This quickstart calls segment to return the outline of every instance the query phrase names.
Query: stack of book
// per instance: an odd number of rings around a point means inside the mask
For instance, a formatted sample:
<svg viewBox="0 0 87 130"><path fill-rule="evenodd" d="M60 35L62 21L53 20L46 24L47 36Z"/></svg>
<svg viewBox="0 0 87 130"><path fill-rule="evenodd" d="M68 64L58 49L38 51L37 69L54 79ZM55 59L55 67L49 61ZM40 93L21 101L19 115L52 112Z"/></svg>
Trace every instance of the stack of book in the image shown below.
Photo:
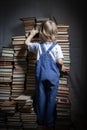
<svg viewBox="0 0 87 130"><path fill-rule="evenodd" d="M30 130L28 129L32 130L36 130L37 128L37 121L36 123L37 117L34 111L30 112L32 113L27 113L25 112L21 113L21 118L23 126L23 129L26 130Z"/></svg>
<svg viewBox="0 0 87 130"><path fill-rule="evenodd" d="M34 74L35 66L33 62L34 61L34 57L33 54L28 52L27 59L27 67L26 82L26 90L27 94L32 95L34 91L35 87L35 78ZM35 27L36 22L36 18L34 17L30 17L26 18L22 18L20 19L23 23L25 32L25 36L27 37L32 29ZM35 58L36 60L36 57Z"/></svg>
<svg viewBox="0 0 87 130"><path fill-rule="evenodd" d="M34 95L35 87L35 67L36 57L32 52L28 52L28 56L27 60L28 58L27 63L27 67L28 65L27 69L26 82L26 93L32 96Z"/></svg>
<svg viewBox="0 0 87 130"><path fill-rule="evenodd" d="M56 36L56 40L57 42L61 47L63 52L64 58L64 65L70 67L70 48L69 35L68 31L69 29L69 25L63 25L59 24L58 26L57 24L58 31Z"/></svg>
<svg viewBox="0 0 87 130"><path fill-rule="evenodd" d="M0 102L2 102L6 100L10 100L11 92L12 77L13 67L13 58L14 52L13 48L9 47L4 47L3 46L2 51L0 58Z"/></svg>
<svg viewBox="0 0 87 130"><path fill-rule="evenodd" d="M57 113L56 128L56 129L61 128L59 129L64 130L62 129L66 130L70 129L71 121L71 104L69 98L70 83L69 82L69 71L68 73L64 72L65 73L61 72L60 78L59 80L59 84L58 91L56 99L57 99L57 104L56 109ZM58 32L56 36L56 40L57 42L61 47L63 52L64 58L64 65L70 68L70 49L69 36L68 32L69 26L67 25L63 25L59 24L58 26L57 24Z"/></svg>
<svg viewBox="0 0 87 130"><path fill-rule="evenodd" d="M25 94L21 95L14 99L17 103L18 105L18 111L20 112L20 116L22 124L23 129L25 129L34 128L34 130L37 126L36 119L37 121L36 113L34 112L33 105L33 100L31 96L29 95L23 95Z"/></svg>
<svg viewBox="0 0 87 130"><path fill-rule="evenodd" d="M5 101L1 104L1 111L9 114L10 116L10 114L14 114L16 111L16 102L12 100L9 101L7 100Z"/></svg>
<svg viewBox="0 0 87 130"><path fill-rule="evenodd" d="M28 51L27 60L27 65L28 65L27 69L26 84L26 90L28 94L33 96L34 95L35 87L35 69L36 55L33 53ZM24 18L20 19L24 22L23 23L25 31L25 36L29 35L29 34L34 27L39 29L39 27L42 23L43 22L49 19L50 18L37 19L34 17L27 17L29 18ZM37 42L41 42L41 38L40 38L39 34L40 33L36 34L37 35L33 37L32 42L37 41ZM27 21L27 25L26 23ZM32 28L31 26L32 24Z"/></svg>
<svg viewBox="0 0 87 130"><path fill-rule="evenodd" d="M6 113L0 112L0 128L3 130L7 130L6 123Z"/></svg>
<svg viewBox="0 0 87 130"><path fill-rule="evenodd" d="M66 130L70 129L71 121L71 104L69 98L69 89L70 87L67 80L67 83L64 83L63 81L61 82L60 82L58 90L58 93L56 99L57 97L56 111L56 129L61 128L61 130L63 130L65 127L65 130ZM64 81L65 79L62 78ZM61 78L59 79L61 80Z"/></svg>
<svg viewBox="0 0 87 130"><path fill-rule="evenodd" d="M11 94L11 99L14 99L24 92L25 88L26 71L27 69L27 61L26 56L27 58L27 50L25 44L24 45L25 40L25 36L12 36L12 43L14 51L13 64L14 64L13 75L12 85Z"/></svg>
<svg viewBox="0 0 87 130"><path fill-rule="evenodd" d="M28 17L26 18L21 18L19 19L23 22L25 33L26 38L27 37L32 29L35 27L36 21L36 17Z"/></svg>
<svg viewBox="0 0 87 130"><path fill-rule="evenodd" d="M31 112L33 109L32 110L33 106L33 101L30 95L23 95L25 94L21 95L14 99L15 102L16 100L17 106L18 111L22 112L26 111L27 112Z"/></svg>
<svg viewBox="0 0 87 130"><path fill-rule="evenodd" d="M13 114L8 114L6 118L6 122L7 130L9 129L10 130L23 130L21 119L21 117L20 112L16 112Z"/></svg>

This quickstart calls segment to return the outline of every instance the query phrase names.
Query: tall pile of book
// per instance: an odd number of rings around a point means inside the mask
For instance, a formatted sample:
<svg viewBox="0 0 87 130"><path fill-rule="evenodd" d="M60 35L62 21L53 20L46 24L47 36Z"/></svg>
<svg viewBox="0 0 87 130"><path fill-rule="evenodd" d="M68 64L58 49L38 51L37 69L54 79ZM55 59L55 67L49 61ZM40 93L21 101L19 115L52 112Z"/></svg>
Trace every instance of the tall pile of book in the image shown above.
<svg viewBox="0 0 87 130"><path fill-rule="evenodd" d="M11 115L12 114L8 114L6 117L6 123L7 129L5 130L23 130L22 125L21 117L20 116L20 112L15 112L15 113Z"/></svg>
<svg viewBox="0 0 87 130"><path fill-rule="evenodd" d="M33 96L34 95L35 87L35 69L36 55L31 52L28 51L27 59L27 63L28 67L27 68L26 83L26 90L29 95ZM38 27L38 29L42 22L43 22L49 19L50 18L38 19L34 18L36 17L29 17L27 18L21 18L22 21L24 26L25 32L25 36L27 37L32 29L35 27ZM37 41L37 42L41 42L41 40L39 34L40 33L36 34L37 35L33 37L32 42ZM27 25L26 23L27 21Z"/></svg>
<svg viewBox="0 0 87 130"><path fill-rule="evenodd" d="M13 75L12 84L11 95L11 99L15 99L17 97L21 94L24 93L25 87L26 72L27 70L27 59L26 61L27 54L27 50L25 45L24 44L25 40L25 36L12 36L12 43L14 51L13 64L14 64Z"/></svg>
<svg viewBox="0 0 87 130"><path fill-rule="evenodd" d="M33 100L31 96L29 95L24 94L22 95L21 95L14 99L18 104L19 106L18 105L18 110L20 113L20 117L22 125L22 127L24 130L31 129L36 129L37 127L36 119L36 115L33 108Z"/></svg>
<svg viewBox="0 0 87 130"><path fill-rule="evenodd" d="M25 36L13 36L12 39L12 46L11 48L7 47L3 47L2 51L2 55L0 57L0 95L1 96L0 101L0 125L3 130L3 128L7 129L12 130L13 128L17 130L18 129L22 130L23 129L35 128L37 127L36 120L36 114L34 113L33 104L33 99L30 99L30 93L26 92L26 84L27 68L27 50L25 45L24 44L25 40Z"/></svg>
<svg viewBox="0 0 87 130"><path fill-rule="evenodd" d="M0 102L2 102L6 100L9 100L11 97L11 85L12 81L13 67L13 60L14 52L13 48L9 47L4 47L3 46L2 51L0 58Z"/></svg>
<svg viewBox="0 0 87 130"><path fill-rule="evenodd" d="M11 105L11 103L9 106L9 102L11 99L11 91L12 83L13 67L13 60L14 52L13 48L9 47L2 47L2 52L0 58L0 129L1 127L6 128L6 115L9 113L13 113L15 112L15 108L16 108L15 104Z"/></svg>
<svg viewBox="0 0 87 130"><path fill-rule="evenodd" d="M30 62L29 62L28 57L28 53L26 45L24 44L25 40L25 36L13 36L12 39L12 43L14 50L14 64L13 75L12 86L12 90L11 99L16 101L17 103L17 109L19 113L20 111L20 115L22 126L23 129L36 128L36 115L33 108L33 102L32 97L33 91L32 93L33 88L34 88L30 82L31 82L31 80L33 81L32 73L29 72L33 67L30 69ZM30 89L27 88L30 87ZM28 65L28 61L29 63Z"/></svg>
<svg viewBox="0 0 87 130"><path fill-rule="evenodd" d="M56 128L56 129L65 130L69 130L71 125L71 106L69 98L69 91L70 87L69 78L69 73L65 73L67 72L63 73L61 71L61 75L59 81L58 93L56 98L57 100L57 105L56 109L57 113ZM67 25L63 25L59 24L61 25L57 25L58 29L58 34L57 32L56 38L58 43L61 47L63 52L64 58L64 65L69 67L70 69L70 49L69 36L68 32L69 26Z"/></svg>

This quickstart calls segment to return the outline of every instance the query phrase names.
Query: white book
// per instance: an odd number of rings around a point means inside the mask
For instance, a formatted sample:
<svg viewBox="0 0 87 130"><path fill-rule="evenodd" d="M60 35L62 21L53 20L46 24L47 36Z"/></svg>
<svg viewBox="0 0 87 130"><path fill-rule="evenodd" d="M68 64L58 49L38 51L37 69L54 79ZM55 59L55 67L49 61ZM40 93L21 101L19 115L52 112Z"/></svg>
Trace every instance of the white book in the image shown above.
<svg viewBox="0 0 87 130"><path fill-rule="evenodd" d="M21 95L16 98L14 99L17 100L30 100L31 102L31 96L23 95Z"/></svg>

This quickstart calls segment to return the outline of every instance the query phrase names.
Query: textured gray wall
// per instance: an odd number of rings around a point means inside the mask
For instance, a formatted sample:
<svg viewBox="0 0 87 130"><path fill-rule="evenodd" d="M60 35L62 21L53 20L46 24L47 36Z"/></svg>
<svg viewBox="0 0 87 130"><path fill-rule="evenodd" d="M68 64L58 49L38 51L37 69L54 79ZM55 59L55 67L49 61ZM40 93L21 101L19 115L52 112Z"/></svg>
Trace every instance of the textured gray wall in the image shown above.
<svg viewBox="0 0 87 130"><path fill-rule="evenodd" d="M2 0L0 3L0 52L3 45L4 46L9 46L11 43L11 39L12 35L24 35L24 28L22 23L19 19L22 17L29 17L33 16L37 18L44 18L52 16L56 16L55 17L58 23L71 25L70 26L69 30L70 40L70 46L71 66L71 72L70 81L71 79L70 97L72 105L72 113L80 115L83 117L85 117L87 111L86 100L86 94L87 90L85 85L84 85L86 81L85 78L86 73L85 68L86 65L84 57L85 51L85 45L83 39L83 11L82 9L83 5L84 4L79 1L79 3L76 3L72 1L62 0L18 0L13 0L15 1L9 0Z"/></svg>

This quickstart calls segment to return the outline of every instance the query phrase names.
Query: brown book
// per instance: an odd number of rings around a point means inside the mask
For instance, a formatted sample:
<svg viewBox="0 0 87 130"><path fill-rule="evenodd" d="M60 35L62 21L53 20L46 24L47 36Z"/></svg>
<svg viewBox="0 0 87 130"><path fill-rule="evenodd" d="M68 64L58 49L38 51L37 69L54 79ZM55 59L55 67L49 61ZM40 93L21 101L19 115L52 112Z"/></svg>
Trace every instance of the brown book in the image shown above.
<svg viewBox="0 0 87 130"><path fill-rule="evenodd" d="M60 103L69 103L70 101L68 96L65 96L65 97L61 95L62 96L58 96L57 98L57 102Z"/></svg>
<svg viewBox="0 0 87 130"><path fill-rule="evenodd" d="M37 17L24 17L19 19L24 22L32 22L30 23L34 22L35 24L36 18Z"/></svg>
<svg viewBox="0 0 87 130"><path fill-rule="evenodd" d="M11 106L15 104L16 104L16 102L12 100L13 101L5 101L0 105L3 106Z"/></svg>
<svg viewBox="0 0 87 130"><path fill-rule="evenodd" d="M25 40L12 40L12 45L20 45L25 44Z"/></svg>
<svg viewBox="0 0 87 130"><path fill-rule="evenodd" d="M16 36L17 35L13 36L12 35L12 40L25 40L26 37L22 35Z"/></svg>
<svg viewBox="0 0 87 130"><path fill-rule="evenodd" d="M0 66L11 66L12 64L12 62L10 61L1 61L0 64Z"/></svg>
<svg viewBox="0 0 87 130"><path fill-rule="evenodd" d="M13 61L13 57L5 56L0 56L0 62L3 61Z"/></svg>

